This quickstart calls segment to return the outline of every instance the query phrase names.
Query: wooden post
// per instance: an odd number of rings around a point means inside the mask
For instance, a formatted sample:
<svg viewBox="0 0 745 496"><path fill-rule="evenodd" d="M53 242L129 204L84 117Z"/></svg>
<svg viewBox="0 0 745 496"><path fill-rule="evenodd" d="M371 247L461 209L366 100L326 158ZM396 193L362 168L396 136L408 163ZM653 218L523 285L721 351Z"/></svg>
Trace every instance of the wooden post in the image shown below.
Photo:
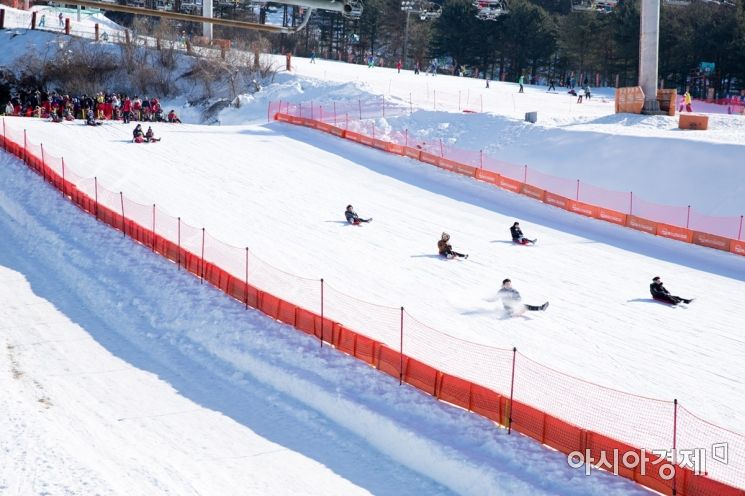
<svg viewBox="0 0 745 496"><path fill-rule="evenodd" d="M0 9L0 29L4 29L5 13L5 9Z"/></svg>
<svg viewBox="0 0 745 496"><path fill-rule="evenodd" d="M99 41L100 37L100 28L98 23L97 22L94 26L94 31L95 35L94 37L95 41Z"/></svg>
<svg viewBox="0 0 745 496"><path fill-rule="evenodd" d="M70 28L71 28L70 24L70 20L69 18L65 18L65 33L66 35L70 35Z"/></svg>
<svg viewBox="0 0 745 496"><path fill-rule="evenodd" d="M36 10L32 12L31 23L31 30L35 30L36 28L37 18L36 20L37 14Z"/></svg>

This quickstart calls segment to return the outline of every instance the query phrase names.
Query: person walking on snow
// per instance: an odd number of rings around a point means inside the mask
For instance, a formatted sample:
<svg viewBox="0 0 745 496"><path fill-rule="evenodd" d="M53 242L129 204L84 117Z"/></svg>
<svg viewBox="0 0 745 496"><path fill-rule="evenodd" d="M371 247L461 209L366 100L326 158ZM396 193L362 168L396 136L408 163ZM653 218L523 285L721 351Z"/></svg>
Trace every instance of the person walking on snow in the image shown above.
<svg viewBox="0 0 745 496"><path fill-rule="evenodd" d="M555 84L555 82L553 78L552 77L549 81L549 86L547 91L549 92L553 90L554 91L556 91Z"/></svg>
<svg viewBox="0 0 745 496"><path fill-rule="evenodd" d="M659 276L655 276L650 286L650 291L652 296L655 300L674 305L676 305L682 302L687 304L691 303L694 299L687 299L677 296L672 295L664 286Z"/></svg>
<svg viewBox="0 0 745 496"><path fill-rule="evenodd" d="M316 64L316 55L315 51L311 51L310 58L310 63Z"/></svg>
<svg viewBox="0 0 745 496"><path fill-rule="evenodd" d="M520 244L525 245L529 243L534 244L538 240L536 239L532 240L525 238L519 226L519 222L514 222L513 226L510 229L511 234L513 242Z"/></svg>
<svg viewBox="0 0 745 496"><path fill-rule="evenodd" d="M345 215L347 222L354 225L358 225L362 222L366 223L372 221L372 218L366 219L361 219L356 212L354 212L352 204L346 207Z"/></svg>
<svg viewBox="0 0 745 496"><path fill-rule="evenodd" d="M539 306L525 304L521 303L521 296L519 292L512 287L510 279L504 279L501 287L497 294L498 297L501 301L508 316L520 315L526 311L545 311L548 307L549 303L547 302Z"/></svg>
<svg viewBox="0 0 745 496"><path fill-rule="evenodd" d="M453 258L457 257L468 258L468 254L463 254L453 251L451 246L448 242L451 236L443 231L441 238L438 242L438 249L439 255L448 258Z"/></svg>
<svg viewBox="0 0 745 496"><path fill-rule="evenodd" d="M401 60L398 60L396 66L398 74L399 73L401 72L402 62Z"/></svg>
<svg viewBox="0 0 745 496"><path fill-rule="evenodd" d="M519 93L523 93L524 91L523 85L524 83L524 76L522 75L520 75L518 80L519 86Z"/></svg>

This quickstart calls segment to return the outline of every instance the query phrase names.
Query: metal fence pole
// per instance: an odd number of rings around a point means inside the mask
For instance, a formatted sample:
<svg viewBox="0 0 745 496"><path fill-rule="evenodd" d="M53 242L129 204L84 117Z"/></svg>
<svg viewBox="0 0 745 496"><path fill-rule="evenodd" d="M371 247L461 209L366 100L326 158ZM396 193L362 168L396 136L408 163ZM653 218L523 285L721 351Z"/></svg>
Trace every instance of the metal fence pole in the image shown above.
<svg viewBox="0 0 745 496"><path fill-rule="evenodd" d="M510 392L509 414L508 419L508 434L511 434L511 430L513 407L514 380L515 371L516 351L517 351L516 347L513 347L513 353L512 370Z"/></svg>
<svg viewBox="0 0 745 496"><path fill-rule="evenodd" d="M400 317L400 353L399 376L399 384L402 385L403 379L403 347L404 325L404 308L405 307L401 306L400 311L401 312Z"/></svg>
<svg viewBox="0 0 745 496"><path fill-rule="evenodd" d="M323 347L324 331L324 279L322 278L320 279L321 289L321 297L320 306L321 312L320 335L320 344L321 348Z"/></svg>
<svg viewBox="0 0 745 496"><path fill-rule="evenodd" d="M122 221L122 226L123 236L126 237L126 226L124 212L123 192L120 191L120 197Z"/></svg>

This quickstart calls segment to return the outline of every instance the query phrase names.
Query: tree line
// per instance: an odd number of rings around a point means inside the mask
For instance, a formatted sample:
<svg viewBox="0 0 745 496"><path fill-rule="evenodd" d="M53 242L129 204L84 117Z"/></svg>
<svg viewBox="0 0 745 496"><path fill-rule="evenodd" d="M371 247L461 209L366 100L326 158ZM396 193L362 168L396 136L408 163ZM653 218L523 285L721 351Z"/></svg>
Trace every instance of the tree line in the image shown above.
<svg viewBox="0 0 745 496"><path fill-rule="evenodd" d="M305 33L282 39L281 48L303 55L315 50L319 56L360 63L370 54L381 58L388 67L404 59L404 42L406 46L405 68L411 68L417 60L424 68L433 57L452 61L452 66L479 68L480 74L495 80L516 81L522 74L527 81L555 79L557 83L570 79L580 84L587 80L591 86L624 86L636 84L638 73L640 13L640 0L621 0L611 12L590 11L572 12L570 0L508 0L509 12L493 21L483 21L476 18L477 9L470 0L444 0L441 17L423 22L416 14L410 14L408 25L400 0L365 0L365 8L359 21L342 20L337 14L320 12L314 16ZM745 16L742 0L733 5L694 0L688 5L661 3L659 76L665 88L690 89L694 96L703 96L710 87L718 97L738 92L745 81Z"/></svg>

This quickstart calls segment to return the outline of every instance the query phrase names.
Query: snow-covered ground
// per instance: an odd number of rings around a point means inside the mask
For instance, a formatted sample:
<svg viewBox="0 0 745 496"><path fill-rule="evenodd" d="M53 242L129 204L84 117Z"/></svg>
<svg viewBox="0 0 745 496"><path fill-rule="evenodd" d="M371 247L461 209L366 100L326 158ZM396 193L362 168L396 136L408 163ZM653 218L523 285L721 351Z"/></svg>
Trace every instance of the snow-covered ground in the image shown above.
<svg viewBox="0 0 745 496"><path fill-rule="evenodd" d="M493 82L489 90L474 87L484 82L443 76L431 77L322 61L315 65L294 57L296 75L278 74L277 84L220 115L221 127L155 125L163 141L156 145L132 145L131 126L109 123L93 130L78 123L55 125L31 119L5 119L16 132L27 128L30 141L41 142L49 153L64 156L68 168L145 205L154 204L194 226L205 226L211 236L238 247L248 246L259 258L283 270L316 280L323 276L328 286L365 301L396 308L402 305L420 321L457 337L501 348L516 346L523 354L560 371L617 389L667 400L676 398L688 409L710 421L740 432L745 413L741 364L745 356L742 335L745 258L659 238L571 214L401 157L391 156L309 130L265 121L267 100L319 100L367 98L376 94L407 105L410 92L415 113L407 118L377 119L378 129L408 129L464 148L483 149L499 158L623 191L630 189L649 200L678 205L690 204L711 214L740 215L744 208L742 161L745 139L739 116L711 116L712 131L698 133L677 131L674 118L614 115L609 93L581 106L534 87L516 95L516 85ZM548 312L504 321L496 305L487 301L504 277L510 277L528 302L552 301ZM648 285L653 275L661 275L673 291L698 300L688 308L669 308L649 302ZM229 354L247 343L226 338L220 321L198 318L198 326ZM471 254L466 262L443 262L434 255L441 231L451 232L454 247ZM508 242L508 225L519 219L527 235L540 238L537 247L522 248ZM119 305L128 309L164 304L162 293L137 297L137 285ZM342 211L348 202L375 222L358 229L344 225ZM484 94L484 115L458 113L457 91L472 109L479 90ZM499 492L499 484L457 489L437 478L436 483L460 493L480 493L484 486ZM540 109L538 126L521 122L521 112ZM370 319L363 313L348 325L365 333ZM168 331L180 333L183 319L173 317ZM144 318L130 332L153 325L153 318ZM116 312L109 325L117 325L122 314ZM88 277L105 281L114 279L89 273ZM184 343L168 338L178 351ZM216 366L204 357L199 364ZM152 287L172 287L163 281ZM156 311L178 316L166 308ZM52 221L38 219L51 229Z"/></svg>
<svg viewBox="0 0 745 496"><path fill-rule="evenodd" d="M566 464L566 457L517 434L509 435L479 417L438 402L330 348L319 348L318 341L244 307L93 219L66 202L16 159L0 152L0 347L0 494L131 495L135 494L224 496L239 495L475 494L482 495L640 495L648 492L626 480L594 470L592 478Z"/></svg>

